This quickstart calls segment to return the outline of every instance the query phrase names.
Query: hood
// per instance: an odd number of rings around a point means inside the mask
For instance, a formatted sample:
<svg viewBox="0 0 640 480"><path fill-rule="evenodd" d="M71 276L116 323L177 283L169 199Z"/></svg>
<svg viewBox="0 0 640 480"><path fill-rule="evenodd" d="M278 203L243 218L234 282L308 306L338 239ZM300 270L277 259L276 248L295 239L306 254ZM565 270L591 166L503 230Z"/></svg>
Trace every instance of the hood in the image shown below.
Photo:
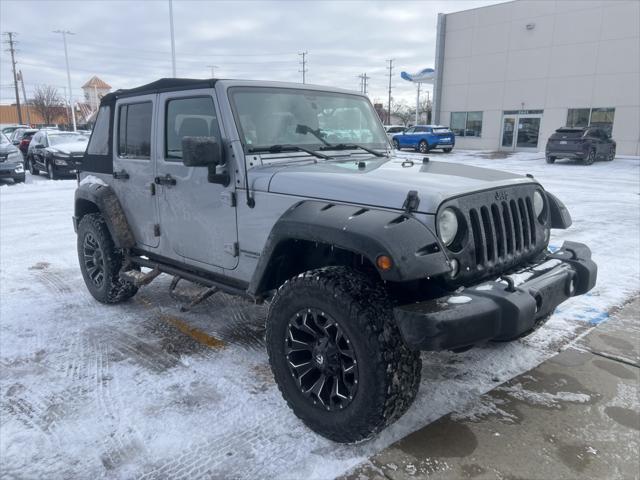
<svg viewBox="0 0 640 480"><path fill-rule="evenodd" d="M434 161L425 162L398 158L388 159L373 158L366 160L333 161L311 164L259 167L250 170L249 179L253 189L282 194L383 208L402 209L409 190L417 190L420 201L417 211L421 213L434 214L443 200L476 191L537 182L531 178L501 171L453 163ZM364 168L358 166L358 162L364 164Z"/></svg>
<svg viewBox="0 0 640 480"><path fill-rule="evenodd" d="M84 142L74 142L59 144L51 146L47 149L54 153L58 153L57 152L68 155L79 154L84 154L88 144L85 140Z"/></svg>

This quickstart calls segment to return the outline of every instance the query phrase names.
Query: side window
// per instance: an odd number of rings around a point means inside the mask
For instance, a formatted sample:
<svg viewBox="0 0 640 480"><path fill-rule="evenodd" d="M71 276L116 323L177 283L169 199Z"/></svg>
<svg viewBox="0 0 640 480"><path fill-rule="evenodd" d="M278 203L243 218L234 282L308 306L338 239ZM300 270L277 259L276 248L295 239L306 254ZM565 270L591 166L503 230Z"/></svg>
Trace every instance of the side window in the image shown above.
<svg viewBox="0 0 640 480"><path fill-rule="evenodd" d="M38 144L39 142L40 137L40 133L38 131L32 138L33 144L34 146Z"/></svg>
<svg viewBox="0 0 640 480"><path fill-rule="evenodd" d="M414 133L414 127L412 127L405 130L406 135L407 134L411 134Z"/></svg>
<svg viewBox="0 0 640 480"><path fill-rule="evenodd" d="M118 145L118 155L125 158L150 159L151 149L152 102L143 102L145 103L128 104L119 106Z"/></svg>
<svg viewBox="0 0 640 480"><path fill-rule="evenodd" d="M182 157L182 139L187 136L214 137L221 142L219 126L212 97L208 96L196 97L168 100L166 106L165 131L165 160L170 161L180 161Z"/></svg>
<svg viewBox="0 0 640 480"><path fill-rule="evenodd" d="M111 106L102 106L99 110L96 120L89 143L87 147L87 153L97 155L109 155L109 127L111 112Z"/></svg>

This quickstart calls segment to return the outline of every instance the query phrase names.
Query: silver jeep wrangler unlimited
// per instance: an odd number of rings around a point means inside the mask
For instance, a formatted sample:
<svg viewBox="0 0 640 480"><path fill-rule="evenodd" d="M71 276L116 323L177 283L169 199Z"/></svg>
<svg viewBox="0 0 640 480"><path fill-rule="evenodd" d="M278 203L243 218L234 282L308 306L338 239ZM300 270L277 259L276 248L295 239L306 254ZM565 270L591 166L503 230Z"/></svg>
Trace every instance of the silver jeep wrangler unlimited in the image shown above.
<svg viewBox="0 0 640 480"><path fill-rule="evenodd" d="M421 380L420 350L463 350L485 340L508 341L527 335L547 320L557 306L570 297L588 292L595 285L597 270L587 246L569 241L552 254L547 248L551 228L569 228L572 219L563 204L531 177L420 158L396 158L369 99L353 92L296 84L226 80L162 79L138 88L117 91L103 97L89 145L80 167L74 218L80 267L89 292L101 303L117 303L132 297L140 287L162 273L204 285L206 296L218 290L246 297L254 302L270 301L266 341L274 378L293 412L316 432L339 443L367 439L400 417L413 402Z"/></svg>

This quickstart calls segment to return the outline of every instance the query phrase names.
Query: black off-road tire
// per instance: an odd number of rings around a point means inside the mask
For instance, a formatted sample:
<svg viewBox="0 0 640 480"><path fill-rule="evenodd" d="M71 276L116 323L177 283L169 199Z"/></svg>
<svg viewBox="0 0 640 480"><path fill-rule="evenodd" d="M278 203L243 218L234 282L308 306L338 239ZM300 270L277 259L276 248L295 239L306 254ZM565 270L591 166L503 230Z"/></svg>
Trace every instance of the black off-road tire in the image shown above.
<svg viewBox="0 0 640 480"><path fill-rule="evenodd" d="M33 158L32 157L28 157L28 164L29 170L32 175L39 175L40 171L39 170L35 165L35 162Z"/></svg>
<svg viewBox="0 0 640 480"><path fill-rule="evenodd" d="M266 339L271 367L281 393L294 413L311 429L330 440L343 443L357 442L370 438L403 415L415 399L420 384L421 362L419 352L412 351L404 344L393 317L391 303L381 283L362 273L346 267L335 266L321 268L303 273L285 282L278 290L271 304L268 315ZM289 366L285 351L289 322L298 312L309 308L320 310L333 318L349 340L357 359L357 387L349 403L343 409L330 411L312 402L302 391Z"/></svg>
<svg viewBox="0 0 640 480"><path fill-rule="evenodd" d="M452 148L443 148L443 152L446 153L450 153L452 150Z"/></svg>
<svg viewBox="0 0 640 480"><path fill-rule="evenodd" d="M547 155L545 158L547 164L554 164L556 160L556 157Z"/></svg>
<svg viewBox="0 0 640 480"><path fill-rule="evenodd" d="M597 150L594 149L590 150L588 155L583 160L583 164L586 165L592 165L596 160L596 151Z"/></svg>
<svg viewBox="0 0 640 480"><path fill-rule="evenodd" d="M102 303L111 304L122 302L134 296L137 292L138 288L132 284L122 281L119 276L124 260L123 252L115 247L103 217L98 213L92 213L84 216L79 223L77 235L77 248L80 267L85 283L89 291L95 299ZM98 283L92 278L85 254L88 250L84 245L89 235L93 243L97 244L101 251L100 255L103 274L102 282Z"/></svg>

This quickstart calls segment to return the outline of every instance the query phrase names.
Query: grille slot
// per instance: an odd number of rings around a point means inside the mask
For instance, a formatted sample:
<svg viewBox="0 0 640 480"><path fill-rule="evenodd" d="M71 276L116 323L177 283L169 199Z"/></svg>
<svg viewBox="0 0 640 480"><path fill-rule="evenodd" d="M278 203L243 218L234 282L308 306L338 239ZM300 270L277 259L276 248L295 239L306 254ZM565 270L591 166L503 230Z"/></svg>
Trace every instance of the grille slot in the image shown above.
<svg viewBox="0 0 640 480"><path fill-rule="evenodd" d="M526 193L525 196L509 200L498 201L479 207L473 207L469 209L468 214L471 234L475 251L475 260L478 268L492 267L504 264L509 264L534 250L536 246L536 219L534 213L532 199Z"/></svg>

